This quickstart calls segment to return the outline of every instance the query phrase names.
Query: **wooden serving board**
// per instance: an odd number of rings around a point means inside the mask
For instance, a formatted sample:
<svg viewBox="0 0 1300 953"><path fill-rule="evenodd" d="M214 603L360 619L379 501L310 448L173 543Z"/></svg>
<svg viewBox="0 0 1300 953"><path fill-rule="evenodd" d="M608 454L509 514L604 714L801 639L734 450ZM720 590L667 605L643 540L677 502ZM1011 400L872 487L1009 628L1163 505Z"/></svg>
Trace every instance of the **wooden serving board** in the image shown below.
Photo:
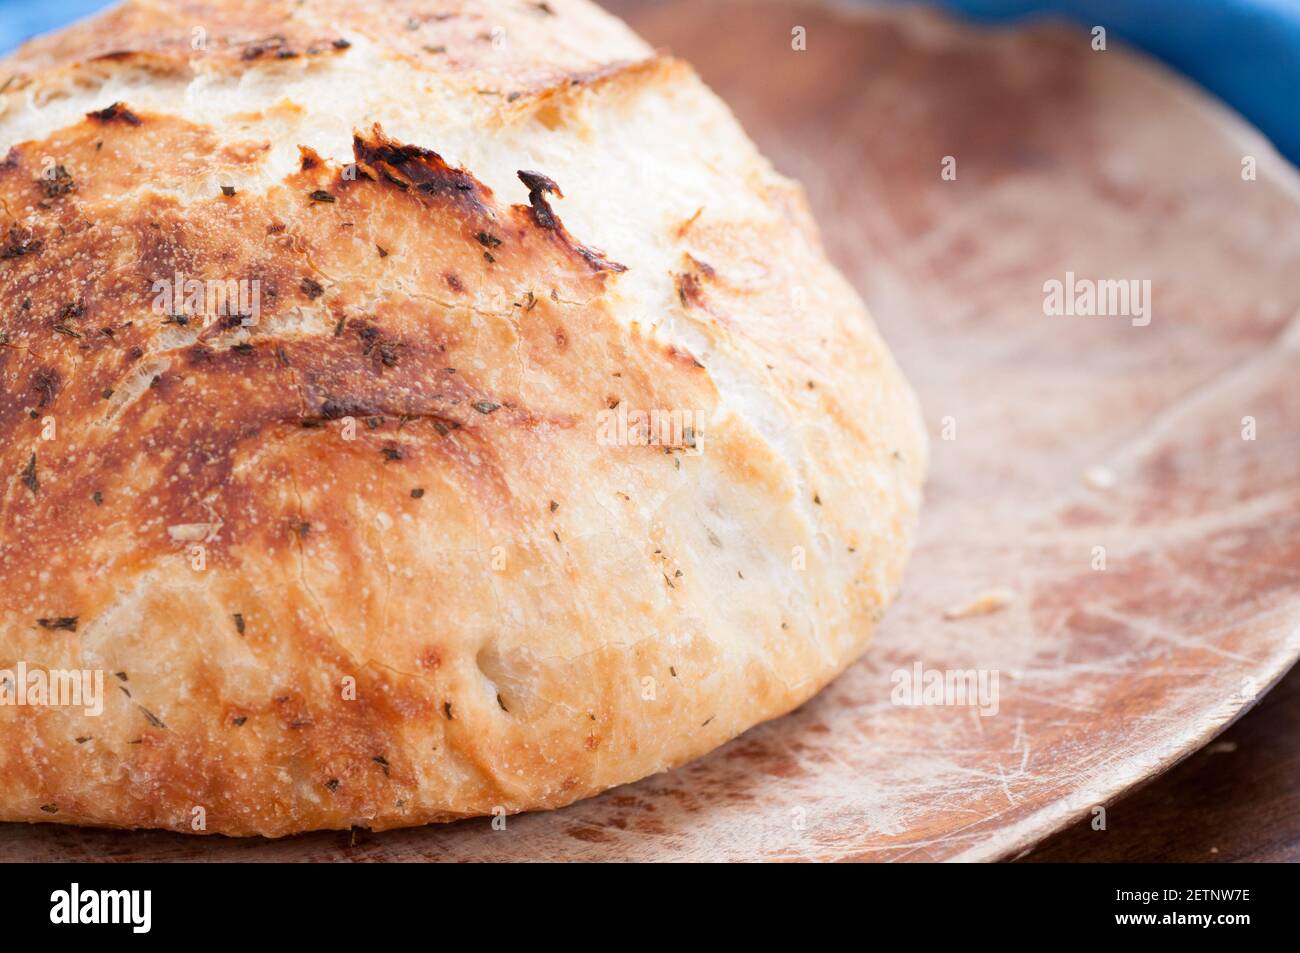
<svg viewBox="0 0 1300 953"><path fill-rule="evenodd" d="M903 594L866 657L799 712L757 728L698 762L560 811L511 818L503 832L483 820L383 834L322 833L273 842L21 825L0 826L0 859L477 860L999 859L1015 855L1201 747L1274 684L1300 652L1300 177L1243 123L1166 70L1123 50L1092 51L1087 33L1049 26L996 34L962 26L923 10L861 12L805 4L678 1L614 5L646 38L692 60L781 170L805 182L830 254L862 292L920 395L933 438L933 462L920 539ZM1044 315L1044 282L1077 278L1151 280L1150 319ZM997 671L998 712L981 717L972 707L892 705L896 670ZM944 609L994 587L1016 594L1001 612L949 621ZM956 180L941 178L944 156L956 159ZM804 27L807 50L792 50L793 28ZM1244 156L1255 157L1256 179L1242 179Z"/></svg>

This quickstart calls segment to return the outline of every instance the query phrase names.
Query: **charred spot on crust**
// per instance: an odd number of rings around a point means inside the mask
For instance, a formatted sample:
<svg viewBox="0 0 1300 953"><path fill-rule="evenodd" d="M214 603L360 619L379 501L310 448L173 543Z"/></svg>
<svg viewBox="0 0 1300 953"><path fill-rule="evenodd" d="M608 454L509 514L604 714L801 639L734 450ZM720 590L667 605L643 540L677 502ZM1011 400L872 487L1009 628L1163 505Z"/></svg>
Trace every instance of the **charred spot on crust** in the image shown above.
<svg viewBox="0 0 1300 953"><path fill-rule="evenodd" d="M38 408L44 408L53 402L58 393L61 386L61 376L56 369L41 367L32 375L32 386L39 394Z"/></svg>
<svg viewBox="0 0 1300 953"><path fill-rule="evenodd" d="M381 332L378 327L362 319L352 319L347 326L356 331L363 344L362 353L368 356L380 339Z"/></svg>
<svg viewBox="0 0 1300 953"><path fill-rule="evenodd" d="M451 289L457 292L462 292L464 288L463 284L459 277L453 273L447 273L445 276L447 283Z"/></svg>
<svg viewBox="0 0 1300 953"><path fill-rule="evenodd" d="M479 210L486 212L484 201L491 193L466 170L451 167L434 151L418 146L400 143L385 137L381 127L376 124L369 138L354 134L353 145L354 156L358 165L373 170L384 181L404 191L412 189L422 194L447 196L466 201Z"/></svg>
<svg viewBox="0 0 1300 953"><path fill-rule="evenodd" d="M601 252L588 248L574 240L555 214L547 199L547 192L563 198L563 193L553 180L538 172L519 170L516 174L529 190L529 199L533 220L537 226L553 234L584 259L594 270L601 271L623 272L627 270L624 265L606 259Z"/></svg>
<svg viewBox="0 0 1300 953"><path fill-rule="evenodd" d="M142 120L124 104L119 101L103 109L87 113L88 118L102 123L121 122L133 126L142 126Z"/></svg>
<svg viewBox="0 0 1300 953"><path fill-rule="evenodd" d="M275 34L264 38L248 43L241 54L241 59L247 61L255 60L268 53L273 53L282 58L284 53L295 54L287 48L287 40L282 34Z"/></svg>
<svg viewBox="0 0 1300 953"><path fill-rule="evenodd" d="M451 167L433 150L388 139L377 123L369 136L356 134L352 140L357 174L351 179L366 178L386 183L403 192L448 198L490 220L498 217L489 204L493 192L465 170ZM601 251L588 248L571 237L546 199L549 192L563 198L563 193L555 182L541 173L523 170L517 174L529 190L530 211L533 223L569 250L578 254L594 271L623 272L627 267L607 259ZM501 245L501 238L486 229L477 229L474 238L488 250L484 256L489 263L495 260L491 250ZM340 174L339 188L346 187L349 177Z"/></svg>
<svg viewBox="0 0 1300 953"><path fill-rule="evenodd" d="M54 198L74 191L76 183L63 165L56 165L49 173L41 176L39 181L46 198Z"/></svg>
<svg viewBox="0 0 1300 953"><path fill-rule="evenodd" d="M321 165L322 160L319 154L313 149L309 147L299 145L301 171L308 171Z"/></svg>
<svg viewBox="0 0 1300 953"><path fill-rule="evenodd" d="M372 409L357 400L351 400L340 398L326 397L320 404L317 410L318 417L325 420L337 420L346 417L364 417L370 415Z"/></svg>
<svg viewBox="0 0 1300 953"><path fill-rule="evenodd" d="M21 476L22 483L34 494L38 493L40 489L39 479L37 473L37 461L36 454L32 453L26 466L23 470Z"/></svg>
<svg viewBox="0 0 1300 953"><path fill-rule="evenodd" d="M80 617L74 616L62 616L64 617L42 618L36 620L38 626L44 629L49 630L67 631L76 632Z"/></svg>
<svg viewBox="0 0 1300 953"><path fill-rule="evenodd" d="M563 192L553 180L540 173L520 169L516 174L529 190L529 199L534 220L539 227L549 230L556 230L562 227L546 199L546 193L552 193L563 199Z"/></svg>
<svg viewBox="0 0 1300 953"><path fill-rule="evenodd" d="M11 225L8 232L7 240L0 252L0 260L8 260L18 258L26 255L39 253L43 246L43 241L34 238L32 232L15 225Z"/></svg>
<svg viewBox="0 0 1300 953"><path fill-rule="evenodd" d="M624 272L628 269L622 264L605 258L602 253L577 243L572 243L575 251L596 271L609 271L619 273Z"/></svg>
<svg viewBox="0 0 1300 953"><path fill-rule="evenodd" d="M245 61L251 61L259 59L265 55L273 55L275 59L282 60L295 59L303 54L292 48L286 38L279 33L245 45L240 58ZM317 56L323 53L345 51L353 45L345 38L339 37L331 39L316 39L305 44L305 55L310 56Z"/></svg>

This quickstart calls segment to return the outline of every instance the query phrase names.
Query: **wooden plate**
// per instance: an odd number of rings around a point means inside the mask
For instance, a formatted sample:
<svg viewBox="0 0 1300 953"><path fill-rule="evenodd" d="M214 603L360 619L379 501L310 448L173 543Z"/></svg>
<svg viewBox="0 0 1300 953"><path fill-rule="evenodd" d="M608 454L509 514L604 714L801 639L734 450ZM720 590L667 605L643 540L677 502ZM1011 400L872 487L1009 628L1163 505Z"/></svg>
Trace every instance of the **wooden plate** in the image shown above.
<svg viewBox="0 0 1300 953"><path fill-rule="evenodd" d="M1086 32L1044 27L1010 33L977 32L924 11L858 13L809 5L678 2L614 5L644 35L695 63L781 170L805 182L831 255L863 292L923 400L934 443L927 507L906 590L865 659L797 713L755 729L701 761L557 812L511 818L503 832L483 820L384 834L321 833L274 842L6 825L0 830L0 859L996 859L1014 855L1079 816L1098 813L1124 792L1202 745L1257 699L1300 655L1300 177L1238 119L1162 68L1116 48L1094 52ZM1044 284L1075 279L1150 281L1149 324L1140 316L1044 315ZM897 672L975 670L998 675L997 707L892 704ZM943 611L997 587L1015 593L1005 609L950 621ZM793 28L804 27L807 50L792 50ZM945 155L956 159L956 180L941 178ZM1256 178L1243 178L1244 158L1253 156Z"/></svg>

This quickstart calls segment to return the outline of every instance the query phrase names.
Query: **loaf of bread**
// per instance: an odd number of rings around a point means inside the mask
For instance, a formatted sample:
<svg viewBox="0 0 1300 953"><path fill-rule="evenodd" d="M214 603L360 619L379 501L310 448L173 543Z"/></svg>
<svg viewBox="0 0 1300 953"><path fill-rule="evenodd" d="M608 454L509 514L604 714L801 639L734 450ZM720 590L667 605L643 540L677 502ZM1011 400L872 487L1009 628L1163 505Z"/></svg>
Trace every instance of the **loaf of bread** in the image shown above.
<svg viewBox="0 0 1300 953"><path fill-rule="evenodd" d="M0 647L0 819L277 836L319 828L384 828L558 806L678 765L805 701L858 656L898 588L918 509L927 447L916 401L853 291L826 260L799 187L775 173L693 71L584 0L315 0L136 0L20 49L0 72Z"/></svg>

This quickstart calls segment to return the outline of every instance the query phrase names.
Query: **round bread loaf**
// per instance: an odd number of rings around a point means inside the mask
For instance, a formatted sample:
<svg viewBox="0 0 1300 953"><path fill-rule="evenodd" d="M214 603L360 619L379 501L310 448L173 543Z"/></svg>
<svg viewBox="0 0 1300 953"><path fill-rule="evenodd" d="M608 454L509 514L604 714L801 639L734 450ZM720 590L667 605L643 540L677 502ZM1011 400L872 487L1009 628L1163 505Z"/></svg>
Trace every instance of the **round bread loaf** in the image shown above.
<svg viewBox="0 0 1300 953"><path fill-rule="evenodd" d="M916 401L853 291L826 260L799 187L775 173L696 74L584 0L399 0L364 4L338 0L137 0L25 47L4 63L0 147L0 657L0 819L269 835L356 825L377 829L560 805L680 764L805 701L859 655L899 584L917 512L927 447Z"/></svg>

